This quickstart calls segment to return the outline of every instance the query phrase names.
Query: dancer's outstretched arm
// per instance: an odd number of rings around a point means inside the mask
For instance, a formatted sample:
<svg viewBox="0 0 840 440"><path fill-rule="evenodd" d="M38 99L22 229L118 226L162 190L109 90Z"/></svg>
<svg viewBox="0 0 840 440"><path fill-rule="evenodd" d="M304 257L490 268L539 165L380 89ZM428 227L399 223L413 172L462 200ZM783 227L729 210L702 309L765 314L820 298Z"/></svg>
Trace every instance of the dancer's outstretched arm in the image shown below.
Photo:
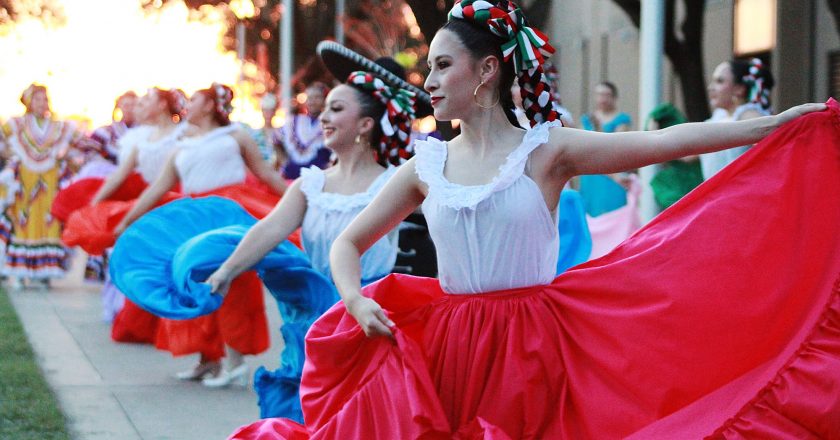
<svg viewBox="0 0 840 440"><path fill-rule="evenodd" d="M281 195L287 190L288 186L279 173L273 170L263 158L254 139L249 134L243 130L239 130L232 135L240 145L240 151L246 164L256 177L269 186L276 194Z"/></svg>
<svg viewBox="0 0 840 440"><path fill-rule="evenodd" d="M415 159L410 159L407 163L403 164L370 204L355 218L333 243L330 253L330 265L332 276L347 310L357 321L368 336L391 335L389 328L394 325L376 302L361 295L361 270L360 259L362 254L382 237L392 230L421 204L425 197L425 190L415 171Z"/></svg>
<svg viewBox="0 0 840 440"><path fill-rule="evenodd" d="M94 205L111 196L124 182L137 166L137 159L138 153L136 148L133 148L131 152L125 159L120 162L117 169L112 173L108 175L103 184L92 199L90 204Z"/></svg>
<svg viewBox="0 0 840 440"><path fill-rule="evenodd" d="M163 169L157 179L147 188L143 192L135 204L115 228L115 234L119 237L130 224L154 207L157 202L163 197L166 192L173 188L178 181L177 171L174 163L178 150L175 150L169 157L166 162Z"/></svg>
<svg viewBox="0 0 840 440"><path fill-rule="evenodd" d="M211 291L224 296L227 292L233 279L252 267L272 249L285 239L301 225L307 208L306 198L300 189L301 180L296 180L289 188L284 196L271 212L252 227L227 259L206 281L211 287Z"/></svg>
<svg viewBox="0 0 840 440"><path fill-rule="evenodd" d="M608 174L664 162L686 156L712 152L738 146L756 143L783 124L805 114L826 109L825 104L804 104L787 110L781 114L734 122L711 122L682 124L655 131L642 131L618 133L603 133L561 128L553 129L548 144L552 165L563 177L562 181L580 174Z"/></svg>

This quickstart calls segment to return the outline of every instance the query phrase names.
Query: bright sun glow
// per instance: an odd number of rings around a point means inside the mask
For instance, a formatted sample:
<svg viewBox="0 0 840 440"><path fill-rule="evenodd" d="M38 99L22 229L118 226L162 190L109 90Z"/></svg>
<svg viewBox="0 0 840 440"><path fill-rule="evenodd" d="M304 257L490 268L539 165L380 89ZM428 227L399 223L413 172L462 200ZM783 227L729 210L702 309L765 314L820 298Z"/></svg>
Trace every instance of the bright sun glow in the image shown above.
<svg viewBox="0 0 840 440"><path fill-rule="evenodd" d="M0 121L24 112L19 100L21 92L33 81L48 87L51 108L58 118L72 118L90 121L93 127L110 123L115 98L129 89L141 93L153 86L180 88L188 93L207 87L215 81L231 85L237 93L232 118L259 127L262 123L258 100L247 93L255 89L254 84L246 83L239 86L240 65L235 52L225 50L220 43L227 26L222 9L203 7L200 13L189 11L182 1L178 0L155 12L144 12L136 0L62 0L66 22L61 27L49 27L36 19L24 19L13 25L0 28ZM255 70L255 66L248 65L246 71Z"/></svg>

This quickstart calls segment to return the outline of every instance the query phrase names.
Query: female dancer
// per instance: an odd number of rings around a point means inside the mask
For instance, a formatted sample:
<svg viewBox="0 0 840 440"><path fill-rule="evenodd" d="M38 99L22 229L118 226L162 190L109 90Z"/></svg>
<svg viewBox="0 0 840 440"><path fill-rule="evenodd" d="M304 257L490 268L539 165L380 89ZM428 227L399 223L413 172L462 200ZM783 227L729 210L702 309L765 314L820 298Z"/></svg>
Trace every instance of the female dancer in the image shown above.
<svg viewBox="0 0 840 440"><path fill-rule="evenodd" d="M713 116L708 120L713 122L736 121L770 115L770 94L775 82L769 70L764 67L758 58L751 61L737 60L722 63L716 67L708 87L710 105L714 109ZM700 159L704 179L708 179L746 152L750 145L746 145L725 150L703 154Z"/></svg>
<svg viewBox="0 0 840 440"><path fill-rule="evenodd" d="M232 279L253 266L292 232L300 227L302 243L314 269L330 279L329 249L334 239L371 200L395 171L397 165L406 160L411 123L414 118L414 93L390 86L375 74L385 69L364 58L352 58L345 47L333 43L319 47L320 52L332 51L346 63L356 62L368 71L354 71L345 83L331 90L327 97L325 110L319 115L324 134L324 145L332 150L338 158L337 164L326 171L314 166L302 169L301 177L294 182L275 210L252 228L225 262L207 280L213 291L225 296ZM390 273L397 258L397 229L375 243L362 257L362 282L366 284ZM270 408L272 399L264 398L271 392L267 387L277 387L288 379L288 368L277 371L282 377L257 372L255 380L260 397L261 417L291 416L287 413ZM283 333L286 347L282 357L303 359L303 340L289 340L285 325ZM324 294L334 299L323 309L316 312L301 333L301 337L315 319L339 299L331 285ZM296 386L293 394L281 396L285 400L300 401ZM292 370L299 382L301 364ZM336 58L326 58L328 68ZM302 420L298 413L294 418Z"/></svg>
<svg viewBox="0 0 840 440"><path fill-rule="evenodd" d="M277 434L326 438L626 438L736 438L831 436L838 431L840 378L840 243L835 232L840 215L840 188L826 189L824 182L840 180L840 107L831 100L829 111L798 117L827 108L822 104L804 104L777 115L732 123L683 124L658 131L607 134L557 127L542 73L541 58L551 51L545 36L532 28L512 2L460 1L452 9L449 22L434 36L429 53L430 72L425 84L439 119L460 118L462 133L452 141L418 143L415 157L403 165L371 204L337 238L331 251L331 271L343 301L315 323L307 336L307 360L301 385L305 426L273 422L262 425ZM610 173L757 141L784 126L735 165L687 196L608 255L554 277L557 249L556 204L562 187L571 176L586 173ZM392 275L362 290L358 256L421 203L438 253L440 280ZM508 123L508 91L514 74L522 86L527 113L534 127L524 132ZM804 227L820 238L793 233Z"/></svg>
<svg viewBox="0 0 840 440"><path fill-rule="evenodd" d="M277 201L277 196L286 191L286 184L278 173L273 172L263 159L251 135L231 124L229 119L233 94L231 89L221 84L214 84L210 88L197 91L191 98L187 108L191 126L168 159L158 177L143 193L113 230L118 236L133 222L161 201L169 190L179 183L184 194L196 196L216 194L235 200L251 212L261 217L267 214ZM178 374L179 378L196 380L211 375L203 384L210 386L223 386L245 377L242 354L257 354L268 348L268 334L261 285L255 274L249 272L238 279L238 293L232 301L227 301L218 313L187 321L162 320L156 339L156 345L177 355L199 352L202 357L193 369ZM248 169L273 192L273 196L251 185L245 185ZM230 369L221 370L219 360L226 350L230 360ZM122 286L117 281L117 286L131 297L130 286ZM134 251L138 253L154 251L145 247Z"/></svg>
<svg viewBox="0 0 840 440"><path fill-rule="evenodd" d="M76 130L75 123L59 121L52 118L46 88L32 83L22 94L21 101L27 110L23 116L12 118L2 126L2 134L10 148L11 161L7 166L14 170L16 185L14 191L14 202L7 208L3 221L3 229L10 230L4 237L8 236L3 274L12 277L15 289L23 288L25 279L39 282L42 288L49 288L49 279L64 276L67 252L60 240L61 224L50 215L50 208L58 190L60 180L69 176L64 159L71 148L92 143Z"/></svg>
<svg viewBox="0 0 840 440"><path fill-rule="evenodd" d="M320 168L326 168L329 164L330 152L323 144L323 138L318 120L324 106L324 100L328 91L327 86L319 82L315 82L307 87L306 91L307 101L302 105L303 111L287 118L287 123L280 129L281 133L278 137L284 151L283 156L285 160L282 164L283 174L288 179L296 179L300 174L300 170L305 167L316 166Z"/></svg>
<svg viewBox="0 0 840 440"><path fill-rule="evenodd" d="M137 111L141 114L147 125L154 129L147 132L145 138L131 139L132 144L121 144L119 165L115 172L109 175L89 203L96 204L107 199L124 184L134 172L138 173L145 183L141 190L156 180L177 141L187 128L187 124L179 123L184 117L186 110L186 98L181 90L175 89L165 90L153 87L140 101Z"/></svg>

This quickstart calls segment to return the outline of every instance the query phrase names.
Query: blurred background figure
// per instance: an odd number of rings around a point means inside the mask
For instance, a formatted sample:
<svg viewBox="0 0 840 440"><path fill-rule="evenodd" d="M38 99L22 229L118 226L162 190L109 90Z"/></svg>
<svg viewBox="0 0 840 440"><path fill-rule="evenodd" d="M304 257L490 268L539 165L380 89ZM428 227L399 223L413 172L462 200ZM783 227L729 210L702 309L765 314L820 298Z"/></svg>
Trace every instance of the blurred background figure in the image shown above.
<svg viewBox="0 0 840 440"><path fill-rule="evenodd" d="M288 116L278 138L287 159L282 166L282 171L285 178L290 179L296 179L300 174L300 169L313 166L324 169L329 165L331 153L324 145L319 116L323 110L328 87L319 81L309 85L305 91L305 100L301 106L301 111L297 114Z"/></svg>
<svg viewBox="0 0 840 440"><path fill-rule="evenodd" d="M738 60L733 60L719 64L713 72L712 80L708 86L709 101L714 114L708 121L736 121L754 118L770 114L770 93L774 85L774 80L771 73L759 59L755 58L750 61ZM700 160L704 179L707 180L745 152L752 145L747 145L718 152L700 155Z"/></svg>
<svg viewBox="0 0 840 440"><path fill-rule="evenodd" d="M27 280L36 282L40 288L48 289L52 278L62 277L65 273L68 252L60 241L61 225L50 213L50 208L59 188L60 181L70 177L66 159L71 148L88 149L90 144L73 122L54 120L50 110L47 89L42 85L32 84L21 95L20 100L26 109L24 115L11 118L1 129L8 147L4 153L9 159L8 167L12 170L14 181L11 186L6 188L10 201L2 223L3 237L6 247L6 258L2 271L5 276L14 277L12 286L15 290L23 288Z"/></svg>
<svg viewBox="0 0 840 440"><path fill-rule="evenodd" d="M117 98L113 112L113 123L100 127L93 131L90 137L99 147L100 156L109 162L116 165L118 154L118 146L117 142L128 130L137 124L137 120L135 116L135 109L138 99L137 95L132 91L128 91Z"/></svg>
<svg viewBox="0 0 840 440"><path fill-rule="evenodd" d="M662 165L662 169L657 172L650 183L656 201L661 209L666 209L700 184L703 180L701 169L698 156L690 156L681 159L668 162ZM648 117L646 125L646 130L655 130L683 123L687 121L682 112L669 103L663 103L654 108Z"/></svg>
<svg viewBox="0 0 840 440"><path fill-rule="evenodd" d="M627 174L615 174L613 175L581 175L577 180L577 186L583 200L585 209L589 216L595 217L617 209L627 204L627 195L625 187L627 183ZM627 131L632 122L629 114L618 110L617 105L618 91L615 85L607 80L598 84L595 89L596 110L581 116L581 128L591 131L598 131L607 133Z"/></svg>

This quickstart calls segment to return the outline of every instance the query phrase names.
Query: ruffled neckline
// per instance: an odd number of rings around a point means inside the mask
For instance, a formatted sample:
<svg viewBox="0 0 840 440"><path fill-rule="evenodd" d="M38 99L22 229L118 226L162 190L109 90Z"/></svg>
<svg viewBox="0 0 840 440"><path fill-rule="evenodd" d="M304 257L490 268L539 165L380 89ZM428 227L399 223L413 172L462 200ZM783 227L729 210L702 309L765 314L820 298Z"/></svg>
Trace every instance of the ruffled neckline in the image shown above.
<svg viewBox="0 0 840 440"><path fill-rule="evenodd" d="M309 167L301 169L301 190L307 199L307 203L325 210L346 212L367 206L387 181L396 171L398 167L389 167L376 178L369 186L366 191L352 194L344 194L325 192L323 190L326 178L325 171L313 165Z"/></svg>
<svg viewBox="0 0 840 440"><path fill-rule="evenodd" d="M452 182L446 179L443 173L448 154L448 143L434 138L416 142L415 148L417 157L415 168L419 178L429 186L429 196L434 197L444 205L456 209L475 209L477 205L494 193L506 189L522 176L530 153L538 147L548 141L549 135L549 129L561 125L556 121L540 124L526 132L519 146L510 152L503 164L499 166L499 171L489 183L478 185L465 185Z"/></svg>

